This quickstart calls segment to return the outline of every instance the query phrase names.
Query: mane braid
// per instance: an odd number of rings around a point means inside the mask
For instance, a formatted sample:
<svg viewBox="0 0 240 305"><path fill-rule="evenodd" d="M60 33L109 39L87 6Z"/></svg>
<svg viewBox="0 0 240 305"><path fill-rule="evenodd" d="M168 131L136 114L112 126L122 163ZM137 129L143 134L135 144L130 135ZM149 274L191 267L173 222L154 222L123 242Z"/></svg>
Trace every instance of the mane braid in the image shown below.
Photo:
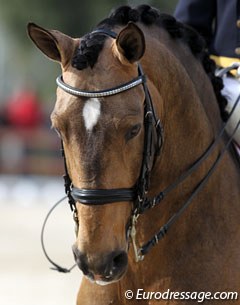
<svg viewBox="0 0 240 305"><path fill-rule="evenodd" d="M136 22L142 22L145 26L156 25L165 29L173 39L179 39L189 46L190 49L194 56L200 60L213 86L219 105L221 116L224 121L226 120L228 116L226 111L224 110L227 103L226 99L221 94L221 90L223 87L223 83L221 78L215 76L215 70L216 66L213 60L210 59L206 47L204 39L192 28L177 21L174 17L167 14L162 14L156 9L148 5L141 5L135 8L131 8L130 6L122 6L113 11L108 17L100 22L95 29L112 29L117 25L122 26L127 25L129 21ZM107 38L106 36L100 33L96 34L89 33L82 37L79 47L76 50L72 60L72 66L79 70L87 69L88 67L93 68L98 59L98 57L104 46L104 43Z"/></svg>

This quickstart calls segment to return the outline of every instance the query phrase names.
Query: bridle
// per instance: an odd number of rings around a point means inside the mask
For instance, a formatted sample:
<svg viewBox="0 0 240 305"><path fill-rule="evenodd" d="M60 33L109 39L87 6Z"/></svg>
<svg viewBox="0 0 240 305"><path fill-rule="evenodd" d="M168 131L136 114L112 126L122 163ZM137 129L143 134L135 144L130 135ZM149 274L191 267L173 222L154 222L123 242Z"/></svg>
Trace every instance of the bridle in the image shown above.
<svg viewBox="0 0 240 305"><path fill-rule="evenodd" d="M190 204L195 197L205 185L213 172L232 142L233 137L239 126L240 119L233 133L204 177L197 185L190 196L182 206L160 229L148 242L138 249L135 241L136 230L135 226L139 215L159 204L164 198L194 172L211 153L214 150L224 134L226 126L232 114L236 108L240 98L239 96L229 116L229 119L224 123L222 128L216 138L199 158L195 161L193 165L170 185L150 200L147 196L149 188L150 177L156 158L160 153L163 143L163 128L160 119L157 117L147 85L145 76L140 64L138 64L138 77L129 82L113 88L99 91L84 91L70 86L64 82L62 76L59 76L56 81L59 88L71 95L78 97L86 97L91 98L106 97L120 93L140 85L142 85L145 94L144 109L144 142L142 163L139 177L134 188L104 189L83 189L75 187L72 182L68 172L66 159L62 142L62 151L65 167L65 173L64 177L65 183L65 191L71 208L74 213L74 218L78 226L76 202L89 206L98 205L111 204L115 202L133 202L133 206L130 224L128 228L128 235L130 235L133 243L136 261L142 260L152 247L156 245L158 241L164 237L172 225L182 214ZM99 33L116 39L117 34L111 31L104 29L98 29L91 34Z"/></svg>
<svg viewBox="0 0 240 305"><path fill-rule="evenodd" d="M70 206L75 215L74 218L77 222L76 202L87 205L99 205L110 204L116 202L133 202L132 219L137 217L143 210L142 204L146 201L146 197L149 188L150 174L155 160L155 156L159 155L160 153L163 142L163 130L161 122L157 117L146 82L146 78L140 64L138 64L138 77L128 82L116 87L99 91L84 91L70 86L64 82L62 76L59 76L56 81L58 86L67 93L77 97L97 98L102 97L106 97L118 94L131 89L137 86L142 85L145 94L144 109L144 145L142 163L139 177L134 187L132 188L106 189L81 189L73 186L71 179L68 172L66 159L63 144L62 142L62 154L64 159L65 171L64 179L65 181L65 191L67 195ZM115 38L117 35L113 32L104 29L92 32L92 34L99 33ZM135 222L131 221L129 226L127 235L131 234L133 226L135 228Z"/></svg>
<svg viewBox="0 0 240 305"><path fill-rule="evenodd" d="M68 86L70 85L65 84L61 75L57 79L57 83L59 87L69 94L79 97L79 96L92 98L101 97L106 97L118 94L125 91L140 85L142 84L145 96L144 107L144 127L145 131L144 140L144 148L142 164L139 179L133 188L105 189L81 189L73 186L70 178L68 172L63 145L62 146L62 151L64 159L65 169L66 173L64 177L65 181L65 187L66 193L69 199L70 206L75 210L75 202L79 202L88 205L100 205L118 202L134 202L134 209L136 213L140 211L141 207L139 203L143 202L148 191L150 175L154 156L159 154L162 146L163 138L163 129L160 120L158 119L154 110L151 98L140 63L138 66L138 72L139 76L131 81L114 88L98 91L84 91Z"/></svg>

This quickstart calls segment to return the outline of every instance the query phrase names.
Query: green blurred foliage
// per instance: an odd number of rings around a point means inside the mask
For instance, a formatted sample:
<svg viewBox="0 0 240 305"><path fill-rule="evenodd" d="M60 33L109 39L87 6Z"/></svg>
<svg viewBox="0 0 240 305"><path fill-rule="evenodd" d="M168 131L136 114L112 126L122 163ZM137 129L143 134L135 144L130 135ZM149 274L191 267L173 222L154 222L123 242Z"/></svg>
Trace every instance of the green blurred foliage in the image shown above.
<svg viewBox="0 0 240 305"><path fill-rule="evenodd" d="M0 0L0 35L4 36L4 57L0 54L0 70L6 71L0 85L0 97L9 94L13 87L19 86L25 82L36 88L46 101L52 98L55 84L55 77L59 72L57 65L51 64L41 55L31 43L26 34L26 26L29 20L47 28L54 28L74 37L79 37L88 32L100 21L108 15L113 8L128 4L134 6L145 3L157 7L163 12L172 13L178 0L147 0L143 1L135 0L103 0L99 1L95 0L43 0L39 1L33 0ZM0 79L4 75L0 73ZM2 43L1 36L0 43Z"/></svg>
<svg viewBox="0 0 240 305"><path fill-rule="evenodd" d="M99 1L95 0L67 0L69 1L61 0L43 0L39 1L29 0L14 0L8 1L4 0L0 0L0 15L2 20L3 20L10 25L14 35L21 38L24 32L25 35L25 25L30 21L42 24L46 27L54 27L66 32L70 35L75 36L83 35L86 32L99 21L107 16L111 10L119 6L128 4L134 6L145 3L152 5L158 8L162 11L171 13L176 5L177 0L154 0L150 1L132 0L125 1L121 0L103 0Z"/></svg>

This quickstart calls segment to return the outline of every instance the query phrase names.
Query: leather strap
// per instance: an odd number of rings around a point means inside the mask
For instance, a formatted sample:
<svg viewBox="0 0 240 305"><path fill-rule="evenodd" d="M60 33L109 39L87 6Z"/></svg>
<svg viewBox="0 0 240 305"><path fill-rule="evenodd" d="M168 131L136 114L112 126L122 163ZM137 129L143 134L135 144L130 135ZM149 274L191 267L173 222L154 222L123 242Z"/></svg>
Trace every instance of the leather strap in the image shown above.
<svg viewBox="0 0 240 305"><path fill-rule="evenodd" d="M101 205L108 204L116 202L130 202L135 200L136 198L136 190L132 188L124 189L126 188L112 189L81 189L74 187L73 186L71 193L72 198L77 202L81 202L81 204L90 205Z"/></svg>

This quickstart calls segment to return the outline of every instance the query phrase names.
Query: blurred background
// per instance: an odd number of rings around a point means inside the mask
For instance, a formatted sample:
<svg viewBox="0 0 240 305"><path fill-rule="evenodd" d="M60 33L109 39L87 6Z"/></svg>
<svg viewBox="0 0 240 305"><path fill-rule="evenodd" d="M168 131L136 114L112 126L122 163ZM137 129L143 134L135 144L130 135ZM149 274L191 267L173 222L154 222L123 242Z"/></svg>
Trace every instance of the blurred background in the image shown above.
<svg viewBox="0 0 240 305"><path fill-rule="evenodd" d="M148 0L142 1L98 0L43 0L39 1L29 0L0 0L0 210L0 304L10 305L63 304L75 304L76 295L81 279L81 273L75 268L71 274L59 274L49 269L49 265L43 256L40 244L40 231L45 216L52 204L64 195L63 182L61 177L63 173L63 164L59 149L60 145L58 137L52 130L49 117L55 102L55 80L60 72L60 67L43 56L31 42L26 33L26 25L30 21L51 29L57 29L73 37L79 37L90 31L98 22L104 18L115 8L121 5L128 4L133 6L145 3L155 6L162 12L172 13L178 0ZM56 260L65 267L70 267L73 263L71 247L74 241L74 231L71 213L65 201L56 211L50 219L46 231L46 244L49 254Z"/></svg>

